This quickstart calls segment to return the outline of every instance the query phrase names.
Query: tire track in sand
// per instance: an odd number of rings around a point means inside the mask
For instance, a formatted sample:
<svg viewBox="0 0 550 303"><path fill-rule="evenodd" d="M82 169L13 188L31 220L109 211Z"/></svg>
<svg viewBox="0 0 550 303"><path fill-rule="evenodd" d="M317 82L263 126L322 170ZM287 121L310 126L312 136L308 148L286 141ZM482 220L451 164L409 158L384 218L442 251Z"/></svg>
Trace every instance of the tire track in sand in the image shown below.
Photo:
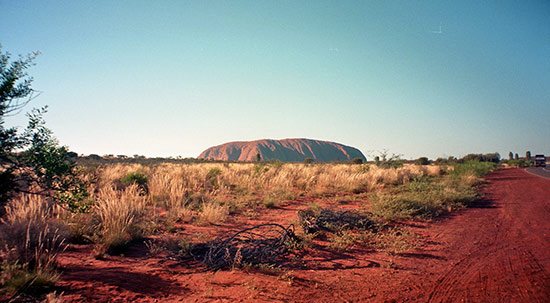
<svg viewBox="0 0 550 303"><path fill-rule="evenodd" d="M493 202L489 207L468 210L464 215L454 219L452 223L445 227L450 239L447 243L452 243L446 251L453 263L436 280L428 297L429 302L550 302L550 244L548 237L550 226L549 200L550 196L550 181L528 175L520 170L505 170L494 173L487 178L490 182L486 189L486 197ZM452 232L459 227L463 227L460 232Z"/></svg>

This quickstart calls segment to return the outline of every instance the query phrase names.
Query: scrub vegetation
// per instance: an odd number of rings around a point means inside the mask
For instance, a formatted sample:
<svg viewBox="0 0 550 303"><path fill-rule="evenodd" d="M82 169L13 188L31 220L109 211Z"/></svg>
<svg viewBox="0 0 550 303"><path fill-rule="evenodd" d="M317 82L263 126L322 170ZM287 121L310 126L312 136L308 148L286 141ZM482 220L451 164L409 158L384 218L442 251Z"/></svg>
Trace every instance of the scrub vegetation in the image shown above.
<svg viewBox="0 0 550 303"><path fill-rule="evenodd" d="M404 223L408 221L428 221L473 204L480 198L476 189L483 181L482 176L497 167L498 155L470 155L463 159L438 159L435 164L424 158L406 162L396 155L389 156L384 152L369 163L356 160L345 163L283 163L279 161L246 163L212 162L185 160L153 161L137 156L130 160L126 157L104 159L98 156L81 158L59 144L42 119L45 109L30 111L28 128L22 133L16 129L4 127L4 117L19 110L32 98L31 80L24 71L32 64L33 55L9 63L10 54L0 54L1 91L0 98L0 299L23 298L27 296L44 299L50 298L61 275L56 260L71 244L93 245L93 254L98 259L124 255L133 244L143 244L150 254L169 254L171 259L204 261L217 268L271 268L290 252L298 253L317 249L349 253L361 247L394 255L402 253L421 245L421 238L407 230ZM233 234L247 237L240 239L223 234L219 228L230 225L247 231ZM285 237L275 239L259 233L258 226L279 229L275 234ZM203 230L192 235L181 236L177 230L192 228ZM292 218L281 218L280 213L291 205ZM248 260L259 260L270 264L252 264ZM262 258L251 256L259 252ZM353 202L354 208L344 207Z"/></svg>

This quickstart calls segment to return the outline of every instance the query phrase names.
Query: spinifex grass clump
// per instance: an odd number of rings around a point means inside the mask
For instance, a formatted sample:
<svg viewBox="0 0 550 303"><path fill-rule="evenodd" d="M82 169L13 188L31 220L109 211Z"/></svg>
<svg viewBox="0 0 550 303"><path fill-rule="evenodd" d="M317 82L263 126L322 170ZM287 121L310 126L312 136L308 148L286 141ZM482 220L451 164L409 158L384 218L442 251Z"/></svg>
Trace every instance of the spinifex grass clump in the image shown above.
<svg viewBox="0 0 550 303"><path fill-rule="evenodd" d="M56 257L66 248L64 227L59 222L61 210L58 206L38 195L23 195L10 201L6 208L6 212L0 223L0 258L1 262L0 277L0 286L11 291L23 292L33 294L39 294L48 291L55 283L59 279L59 275L56 271Z"/></svg>
<svg viewBox="0 0 550 303"><path fill-rule="evenodd" d="M199 215L199 219L204 223L213 224L220 224L224 222L229 214L229 208L223 204L213 201L203 204L201 211Z"/></svg>
<svg viewBox="0 0 550 303"><path fill-rule="evenodd" d="M122 192L118 192L112 188L104 189L99 193L97 202L93 213L98 217L99 227L97 234L98 241L101 245L100 253L103 252L117 253L123 250L131 240L142 237L144 230L142 225L144 222L144 217L146 213L146 202L145 197L141 196L137 185L131 185Z"/></svg>

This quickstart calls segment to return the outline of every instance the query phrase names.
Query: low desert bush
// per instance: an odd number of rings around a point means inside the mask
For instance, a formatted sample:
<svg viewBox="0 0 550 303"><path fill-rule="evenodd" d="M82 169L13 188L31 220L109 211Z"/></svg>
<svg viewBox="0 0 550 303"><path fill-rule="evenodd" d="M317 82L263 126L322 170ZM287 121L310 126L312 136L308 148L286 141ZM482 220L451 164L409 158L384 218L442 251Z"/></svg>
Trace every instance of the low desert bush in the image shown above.
<svg viewBox="0 0 550 303"><path fill-rule="evenodd" d="M419 219L424 220L432 218L440 214L443 210L443 208L431 202L425 201L422 197L408 194L395 195L389 194L382 194L373 197L371 204L371 212L376 216L385 221L390 221L414 219Z"/></svg>
<svg viewBox="0 0 550 303"><path fill-rule="evenodd" d="M263 199L262 204L264 207L269 208L274 208L278 205L278 201L273 198L269 197L267 197Z"/></svg>
<svg viewBox="0 0 550 303"><path fill-rule="evenodd" d="M218 168L211 168L206 175L205 180L205 187L208 189L218 189L219 187L219 175L221 174L221 170Z"/></svg>
<svg viewBox="0 0 550 303"><path fill-rule="evenodd" d="M148 193L148 177L143 172L137 171L136 172L132 172L127 174L123 177L122 177L120 181L124 186L135 185L144 193Z"/></svg>
<svg viewBox="0 0 550 303"><path fill-rule="evenodd" d="M468 161L455 165L455 169L451 171L451 175L456 175L473 174L478 177L482 177L496 168L497 163L491 162L483 162L477 161L471 160L473 161Z"/></svg>
<svg viewBox="0 0 550 303"><path fill-rule="evenodd" d="M425 177L413 180L407 184L399 186L394 189L387 192L379 193L372 196L371 201L370 210L373 215L385 221L408 220L414 219L419 220L430 220L444 213L471 205L480 197L470 181L469 176L464 174L459 177L451 176L446 176L435 178L431 178ZM480 177L473 176L476 181Z"/></svg>

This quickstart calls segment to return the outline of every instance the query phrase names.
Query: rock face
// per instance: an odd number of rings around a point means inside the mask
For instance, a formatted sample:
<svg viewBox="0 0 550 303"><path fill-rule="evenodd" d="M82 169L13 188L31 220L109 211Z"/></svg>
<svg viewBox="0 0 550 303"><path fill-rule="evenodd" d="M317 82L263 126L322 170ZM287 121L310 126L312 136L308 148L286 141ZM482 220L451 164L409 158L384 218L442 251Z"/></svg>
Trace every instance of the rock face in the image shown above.
<svg viewBox="0 0 550 303"><path fill-rule="evenodd" d="M286 162L303 162L305 159L310 158L318 162L345 161L359 158L366 161L365 157L358 149L333 142L307 139L292 139L274 140L267 139L245 142L231 142L209 148L200 154L199 159L203 159L233 161L255 161L258 153L262 160L268 160L275 159Z"/></svg>

